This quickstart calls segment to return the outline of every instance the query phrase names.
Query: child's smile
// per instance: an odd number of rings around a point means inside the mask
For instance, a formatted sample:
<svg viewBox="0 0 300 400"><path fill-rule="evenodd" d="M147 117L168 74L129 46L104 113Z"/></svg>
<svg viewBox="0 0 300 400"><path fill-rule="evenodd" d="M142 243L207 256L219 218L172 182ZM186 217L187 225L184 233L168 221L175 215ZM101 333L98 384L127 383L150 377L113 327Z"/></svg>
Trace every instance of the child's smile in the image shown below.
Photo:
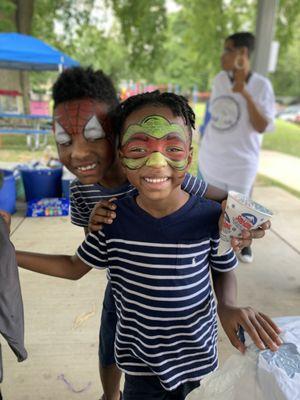
<svg viewBox="0 0 300 400"><path fill-rule="evenodd" d="M181 202L182 196L181 184L191 161L190 133L184 122L182 117L174 116L171 110L166 107L149 106L146 106L133 112L126 119L121 140L121 160L126 171L127 179L139 190L139 199L152 202L159 207L166 201L168 204L168 209L175 207Z"/></svg>
<svg viewBox="0 0 300 400"><path fill-rule="evenodd" d="M60 159L65 166L84 184L96 183L101 181L111 167L115 159L114 148L114 141L111 135L109 123L107 116L108 110L107 104L88 99L80 99L62 103L57 106L54 111L54 124L55 138Z"/></svg>

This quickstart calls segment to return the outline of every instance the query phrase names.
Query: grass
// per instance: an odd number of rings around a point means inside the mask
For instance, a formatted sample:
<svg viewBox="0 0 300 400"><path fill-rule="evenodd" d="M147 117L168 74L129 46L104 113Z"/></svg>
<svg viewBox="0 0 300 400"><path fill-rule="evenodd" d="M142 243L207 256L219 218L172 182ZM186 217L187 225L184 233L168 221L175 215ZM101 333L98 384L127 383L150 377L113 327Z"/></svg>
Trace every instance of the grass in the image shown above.
<svg viewBox="0 0 300 400"><path fill-rule="evenodd" d="M45 146L38 150L31 150L27 148L26 139L25 135L0 135L0 160L6 162L13 162L24 163L28 162L32 160L39 160L44 155L45 151ZM51 148L51 154L56 154L56 147L55 142L53 136L49 135L47 139L48 143L47 147L50 146ZM42 137L41 142L45 139Z"/></svg>
<svg viewBox="0 0 300 400"><path fill-rule="evenodd" d="M255 186L275 186L280 188L290 193L296 197L300 199L300 192L290 187L285 185L278 181L265 176L261 174L258 174L255 181Z"/></svg>
<svg viewBox="0 0 300 400"><path fill-rule="evenodd" d="M290 155L295 156L300 158L300 126L283 120L276 119L275 124L275 131L272 133L268 133L264 135L263 145L263 149L276 151L284 153Z"/></svg>

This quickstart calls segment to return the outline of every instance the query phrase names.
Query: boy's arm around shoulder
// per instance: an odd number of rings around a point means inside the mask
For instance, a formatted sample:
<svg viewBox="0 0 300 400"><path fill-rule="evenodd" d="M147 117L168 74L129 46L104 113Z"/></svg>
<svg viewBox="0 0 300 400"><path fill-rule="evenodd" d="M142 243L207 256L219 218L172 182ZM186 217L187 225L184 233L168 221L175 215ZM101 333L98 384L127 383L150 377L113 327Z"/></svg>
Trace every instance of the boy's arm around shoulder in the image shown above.
<svg viewBox="0 0 300 400"><path fill-rule="evenodd" d="M39 273L62 278L73 280L79 279L92 269L87 265L76 255L71 256L67 255L53 255L36 253L21 251L17 251L16 253L18 265L23 268Z"/></svg>

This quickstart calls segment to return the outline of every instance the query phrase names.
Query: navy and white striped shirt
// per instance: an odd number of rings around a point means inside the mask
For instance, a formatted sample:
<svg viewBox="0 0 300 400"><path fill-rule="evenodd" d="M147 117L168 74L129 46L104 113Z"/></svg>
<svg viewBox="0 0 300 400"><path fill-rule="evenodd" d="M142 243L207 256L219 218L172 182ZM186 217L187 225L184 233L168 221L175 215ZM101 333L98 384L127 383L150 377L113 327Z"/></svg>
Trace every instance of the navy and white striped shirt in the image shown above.
<svg viewBox="0 0 300 400"><path fill-rule="evenodd" d="M90 214L95 204L103 199L109 199L113 197L120 198L127 196L132 196L137 194L137 191L129 182L118 188L111 189L105 188L99 184L84 185L80 183L78 179L76 179L71 183L70 190L71 218L71 222L76 225L83 227L87 227L88 225ZM208 185L202 180L198 179L187 173L184 180L182 187L183 190L190 194L202 197L205 193Z"/></svg>
<svg viewBox="0 0 300 400"><path fill-rule="evenodd" d="M115 346L116 362L120 369L130 375L156 375L166 390L173 390L186 381L196 381L217 368L217 328L215 304L210 281L210 268L224 273L236 267L237 261L232 250L221 256L216 256L219 241L218 224L221 208L216 202L191 196L187 203L175 213L159 219L153 217L137 206L135 197L127 197L117 201L118 209L118 217L112 225L105 225L102 231L90 233L77 251L78 257L89 266L97 268L108 268L108 273L111 283L116 306L118 319Z"/></svg>

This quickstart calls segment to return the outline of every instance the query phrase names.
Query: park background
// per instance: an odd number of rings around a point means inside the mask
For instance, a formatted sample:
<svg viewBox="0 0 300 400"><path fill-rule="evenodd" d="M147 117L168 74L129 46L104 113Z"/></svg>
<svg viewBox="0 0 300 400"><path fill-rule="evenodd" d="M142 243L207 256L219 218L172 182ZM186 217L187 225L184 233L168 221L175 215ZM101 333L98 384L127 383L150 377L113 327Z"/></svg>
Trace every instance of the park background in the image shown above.
<svg viewBox="0 0 300 400"><path fill-rule="evenodd" d="M66 53L83 65L101 69L112 77L121 96L125 89L131 91L157 87L176 91L188 96L197 114L197 129L194 136L195 157L191 172L196 173L197 149L200 137L198 127L202 122L206 101L210 93L212 78L219 70L224 37L236 30L249 30L255 32L256 16L259 0L180 0L176 1L152 0L0 0L0 32L16 32L33 35ZM20 269L20 276L25 314L26 347L30 357L23 363L18 363L3 339L2 346L4 377L1 390L6 400L98 399L102 392L99 380L97 351L102 299L106 284L105 272L93 271L77 282L52 278ZM276 132L264 135L261 161L266 161L254 187L254 199L274 211L271 229L263 240L254 241L255 256L253 264L240 266L237 271L239 283L239 305L250 304L272 316L299 315L300 197L300 124L276 118ZM300 0L277 0L275 38L281 44L276 71L268 74L275 89L278 111L285 109L289 104L300 104ZM23 209L18 208L12 219L11 240L17 249L57 254L64 253L72 254L83 238L83 230L71 224L68 217L26 218ZM51 96L51 86L60 72L27 72L0 70L0 89L16 90L24 95L16 97L22 112L30 113L30 101L49 100ZM45 148L34 151L27 148L25 135L0 135L0 164L28 163L45 157ZM219 344L220 364L236 352L220 328ZM51 132L47 137L54 154L56 150ZM14 108L16 103L7 104Z"/></svg>
<svg viewBox="0 0 300 400"><path fill-rule="evenodd" d="M195 155L199 140L198 128L202 121L206 102L210 93L212 78L220 70L220 58L224 38L232 32L243 30L255 31L257 0L211 0L208 7L207 0L138 0L2 0L0 4L0 32L16 32L33 35L66 53L85 66L91 65L94 69L101 69L112 77L121 97L141 91L157 88L173 91L187 96L191 101L197 116L197 130L194 136ZM278 112L291 104L300 103L300 2L296 0L279 0L277 6L275 35L274 40L278 41L280 46L276 71L267 75L273 84L277 102ZM51 87L59 72L37 72L0 70L0 89L18 90L22 95L22 99L17 99L24 111L29 113L30 100L47 100L51 115ZM272 150L300 157L300 123L294 123L276 118L276 133L264 136L263 149ZM0 160L23 163L43 157L43 149L33 152L27 151L25 135L3 135L0 139ZM265 184L283 184L259 175L258 180ZM55 154L54 140L49 136L48 140ZM196 156L191 171L196 174ZM285 188L300 196L298 191L289 187Z"/></svg>

